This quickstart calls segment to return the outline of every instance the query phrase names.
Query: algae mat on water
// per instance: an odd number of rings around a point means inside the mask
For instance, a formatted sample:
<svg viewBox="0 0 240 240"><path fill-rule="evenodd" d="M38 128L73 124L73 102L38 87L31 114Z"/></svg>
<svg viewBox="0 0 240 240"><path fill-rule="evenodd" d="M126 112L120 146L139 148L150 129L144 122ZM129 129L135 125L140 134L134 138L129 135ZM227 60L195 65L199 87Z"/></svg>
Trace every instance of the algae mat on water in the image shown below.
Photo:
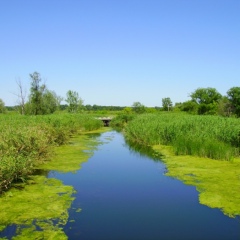
<svg viewBox="0 0 240 240"><path fill-rule="evenodd" d="M174 155L171 147L157 145L152 148L163 155L163 162L166 164L168 171L166 175L176 178L182 181L186 184L195 186L199 192L199 202L212 208L218 208L222 210L224 214L233 217L240 215L240 159L235 159L231 162L227 161L212 160L212 159L189 156L176 156Z"/></svg>
<svg viewBox="0 0 240 240"><path fill-rule="evenodd" d="M72 196L74 189L72 186L66 186L59 180L39 175L35 175L30 177L24 184L15 185L14 187L0 197L0 210L1 214L0 223L0 233L10 226L15 226L16 231L12 234L12 239L67 239L67 237L62 229L62 227L68 222L68 211L74 198ZM81 163L86 162L93 153L99 143L93 135L81 134L81 135L73 137L68 145L57 147L56 152L52 160L47 162L39 167L39 169L46 170L53 170L63 172L73 172L81 168ZM6 235L2 234L2 239L9 239L6 232ZM79 212L79 209L75 211ZM96 132L91 132L97 134Z"/></svg>

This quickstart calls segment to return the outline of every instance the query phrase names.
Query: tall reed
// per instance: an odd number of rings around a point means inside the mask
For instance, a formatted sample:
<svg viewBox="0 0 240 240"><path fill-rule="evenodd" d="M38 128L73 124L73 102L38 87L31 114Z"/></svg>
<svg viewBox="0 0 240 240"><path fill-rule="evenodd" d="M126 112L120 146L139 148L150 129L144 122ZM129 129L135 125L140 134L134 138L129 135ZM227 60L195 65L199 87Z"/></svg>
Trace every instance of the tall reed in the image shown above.
<svg viewBox="0 0 240 240"><path fill-rule="evenodd" d="M72 134L74 134L78 131L85 131L97 129L103 126L102 122L89 115L67 114L60 115L38 116L3 115L0 115L0 192L9 188L13 181L24 180L34 169L37 165L49 158L52 151L52 146L60 145L66 143Z"/></svg>
<svg viewBox="0 0 240 240"><path fill-rule="evenodd" d="M227 118L215 116L204 116L190 115L178 113L161 114L148 114L140 115L128 124L125 129L127 138L140 143L147 145L161 144L168 145L172 145L176 154L186 154L195 155L203 157L208 157L214 159L221 159L230 160L232 157L239 156L240 142L240 120L235 118Z"/></svg>

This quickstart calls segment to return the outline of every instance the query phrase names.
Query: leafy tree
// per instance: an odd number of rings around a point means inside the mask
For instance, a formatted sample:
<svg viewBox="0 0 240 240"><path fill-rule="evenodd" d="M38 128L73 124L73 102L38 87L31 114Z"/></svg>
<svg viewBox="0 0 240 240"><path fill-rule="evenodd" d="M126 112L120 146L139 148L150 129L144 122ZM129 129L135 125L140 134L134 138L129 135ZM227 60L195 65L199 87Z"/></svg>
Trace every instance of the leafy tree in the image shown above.
<svg viewBox="0 0 240 240"><path fill-rule="evenodd" d="M229 101L231 105L232 111L235 114L239 117L240 117L240 87L232 87L232 88L228 90L227 95Z"/></svg>
<svg viewBox="0 0 240 240"><path fill-rule="evenodd" d="M166 98L162 98L162 104L163 110L168 111L170 110L172 106L172 102L170 98L168 97Z"/></svg>
<svg viewBox="0 0 240 240"><path fill-rule="evenodd" d="M126 107L123 109L123 113L127 114L131 114L132 112L132 108L130 107Z"/></svg>
<svg viewBox="0 0 240 240"><path fill-rule="evenodd" d="M0 100L0 113L5 113L6 110L4 101L1 99Z"/></svg>
<svg viewBox="0 0 240 240"><path fill-rule="evenodd" d="M231 104L228 98L226 97L228 96L223 96L222 99L221 98L218 102L218 111L217 109L218 115L225 116L230 116L232 109Z"/></svg>
<svg viewBox="0 0 240 240"><path fill-rule="evenodd" d="M145 106L139 102L134 102L132 106L133 111L136 113L141 114L139 113L144 113L146 110Z"/></svg>
<svg viewBox="0 0 240 240"><path fill-rule="evenodd" d="M214 111L217 112L217 109L216 104L222 97L222 95L214 88L199 88L193 92L190 96L192 99L192 101L194 101L199 105L198 108L198 114L214 114Z"/></svg>
<svg viewBox="0 0 240 240"><path fill-rule="evenodd" d="M222 97L220 93L214 88L199 88L193 92L190 96L192 99L192 100L197 102L199 104L203 104L201 103L207 104L214 103L212 102L217 102Z"/></svg>
<svg viewBox="0 0 240 240"><path fill-rule="evenodd" d="M61 100L62 98L59 96L53 91L51 91L47 89L43 94L42 98L43 106L43 113L46 114L50 114L56 111L60 106Z"/></svg>
<svg viewBox="0 0 240 240"><path fill-rule="evenodd" d="M25 104L25 109L26 113L35 115L46 114L50 114L57 110L60 106L61 102L63 98L59 96L53 91L48 90L45 84L40 84L42 80L40 74L37 72L32 73L34 74L30 74L31 82L30 94L29 98L29 102Z"/></svg>
<svg viewBox="0 0 240 240"><path fill-rule="evenodd" d="M193 114L197 114L198 110L198 104L194 101L191 100L184 102L181 104L181 108L180 106L181 111L183 111Z"/></svg>
<svg viewBox="0 0 240 240"><path fill-rule="evenodd" d="M34 74L30 74L31 81L30 96L29 100L31 112L31 114L37 115L44 114L43 105L43 95L45 90L46 90L46 84L40 85L41 79L41 77L39 73L37 72L32 73Z"/></svg>
<svg viewBox="0 0 240 240"><path fill-rule="evenodd" d="M76 91L72 91L70 89L67 93L67 97L65 101L68 103L68 111L71 112L76 112L80 110L83 106L83 101L79 96L79 95Z"/></svg>

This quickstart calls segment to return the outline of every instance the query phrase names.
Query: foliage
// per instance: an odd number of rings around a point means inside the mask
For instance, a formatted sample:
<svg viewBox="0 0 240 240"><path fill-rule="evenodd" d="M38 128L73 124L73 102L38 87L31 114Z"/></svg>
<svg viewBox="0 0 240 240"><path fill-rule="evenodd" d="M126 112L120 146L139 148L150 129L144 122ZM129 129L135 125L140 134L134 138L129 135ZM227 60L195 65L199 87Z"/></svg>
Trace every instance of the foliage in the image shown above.
<svg viewBox="0 0 240 240"><path fill-rule="evenodd" d="M138 114L144 113L146 111L146 107L142 104L139 102L134 102L132 106L133 111Z"/></svg>
<svg viewBox="0 0 240 240"><path fill-rule="evenodd" d="M208 114L213 115L217 113L217 109L218 109L217 103L222 97L220 93L214 88L199 88L193 92L190 96L192 99L192 101L196 102L198 105L198 114L202 115L203 114Z"/></svg>
<svg viewBox="0 0 240 240"><path fill-rule="evenodd" d="M217 111L218 115L226 117L229 117L231 114L231 104L227 97L225 96L223 96L218 102L218 107Z"/></svg>
<svg viewBox="0 0 240 240"><path fill-rule="evenodd" d="M172 103L171 99L168 97L166 98L162 98L162 104L163 110L168 111L170 110L173 104Z"/></svg>
<svg viewBox="0 0 240 240"><path fill-rule="evenodd" d="M79 96L79 94L75 91L71 91L70 89L67 93L67 97L65 101L68 103L68 111L72 113L74 112L78 112L81 108L83 105L83 101Z"/></svg>
<svg viewBox="0 0 240 240"><path fill-rule="evenodd" d="M198 104L194 101L190 100L188 101L187 101L181 104L180 107L181 111L187 112L193 114L197 114L198 110Z"/></svg>
<svg viewBox="0 0 240 240"><path fill-rule="evenodd" d="M218 101L222 97L220 93L214 88L199 88L192 93L191 93L190 97L199 104L209 104Z"/></svg>
<svg viewBox="0 0 240 240"><path fill-rule="evenodd" d="M131 121L135 118L136 114L130 114L122 113L124 114L120 114L111 120L110 125L111 127L119 129L117 128L120 128L121 129L126 126L127 123Z"/></svg>
<svg viewBox="0 0 240 240"><path fill-rule="evenodd" d="M40 74L37 72L33 72L35 73L30 74L31 82L30 94L29 101L30 104L31 114L35 115L39 115L44 113L43 108L43 94L46 89L46 84L40 85L41 80L42 82Z"/></svg>
<svg viewBox="0 0 240 240"><path fill-rule="evenodd" d="M31 82L29 101L25 104L24 105L24 110L27 114L32 115L42 115L54 113L56 110L60 108L60 104L63 99L59 96L53 91L48 90L45 84L40 84L42 80L40 74L37 72L32 73L34 74L30 74ZM23 102L21 105L22 105L23 108Z"/></svg>
<svg viewBox="0 0 240 240"><path fill-rule="evenodd" d="M5 113L6 111L5 104L3 100L1 98L0 101L0 113Z"/></svg>
<svg viewBox="0 0 240 240"><path fill-rule="evenodd" d="M228 98L231 105L232 111L235 114L239 117L240 117L240 87L232 87L232 88L228 90L227 95Z"/></svg>
<svg viewBox="0 0 240 240"><path fill-rule="evenodd" d="M61 114L63 115L39 116L6 115L0 116L0 192L9 188L14 180L15 181L25 179L34 169L38 165L50 157L52 146L59 145L66 143L71 135L79 131L99 129L103 125L102 122L89 115L77 115Z"/></svg>
<svg viewBox="0 0 240 240"><path fill-rule="evenodd" d="M147 114L141 115L132 120L125 128L126 137L134 141L147 145L163 144L164 145L172 145L176 154L179 155L183 154L194 155L216 159L223 159L230 160L235 156L239 156L240 146L240 125L239 119L231 118L226 118L215 116L207 116L189 115L177 113L163 113L161 114Z"/></svg>

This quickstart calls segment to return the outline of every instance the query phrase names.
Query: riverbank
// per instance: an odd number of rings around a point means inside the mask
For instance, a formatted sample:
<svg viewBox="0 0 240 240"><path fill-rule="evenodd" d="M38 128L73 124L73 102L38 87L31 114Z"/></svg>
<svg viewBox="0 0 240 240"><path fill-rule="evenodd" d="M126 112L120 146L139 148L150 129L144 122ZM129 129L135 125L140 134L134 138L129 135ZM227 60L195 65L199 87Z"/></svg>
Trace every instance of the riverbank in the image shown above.
<svg viewBox="0 0 240 240"><path fill-rule="evenodd" d="M161 155L161 159L165 162L168 171L166 174L182 181L186 184L196 186L199 193L199 202L212 208L218 208L222 210L224 214L233 217L240 215L240 198L239 191L240 187L239 126L240 120L235 118L226 118L214 116L194 116L185 114L169 113L163 113L159 114L145 114L137 116L124 127L125 137L131 142L135 142L141 145L150 146Z"/></svg>
<svg viewBox="0 0 240 240"><path fill-rule="evenodd" d="M231 161L220 161L207 158L203 158L186 155L178 156L175 155L172 147L160 145L154 145L153 149L162 155L161 158L166 165L167 171L166 175L180 180L186 184L189 185L195 186L199 193L199 202L212 208L220 208L224 214L230 217L240 216L240 196L239 192L240 186L240 159L236 158Z"/></svg>
<svg viewBox="0 0 240 240"><path fill-rule="evenodd" d="M76 114L62 114L60 115L33 116L11 115L0 115L0 194L3 192L8 190L14 182L25 181L35 170L40 165L52 157L52 148L61 145L66 144L71 136L76 133L86 131L98 129L102 127L103 123L90 115Z"/></svg>
<svg viewBox="0 0 240 240"><path fill-rule="evenodd" d="M73 194L75 191L73 187L64 185L60 180L52 178L48 178L48 174L50 170L62 172L76 171L80 168L82 163L86 162L100 143L94 138L89 138L88 133L100 135L100 133L108 130L106 127L95 131L85 132L72 137L67 145L64 145L54 148L55 153L53 159L40 165L37 172L44 175L32 175L24 182L14 184L11 189L0 196L0 209L1 213L0 226L0 238L6 236L10 230L13 239L67 239L67 237L62 229L62 227L68 222L68 210L71 206L71 204L74 199ZM80 209L76 209L76 212L80 212Z"/></svg>

